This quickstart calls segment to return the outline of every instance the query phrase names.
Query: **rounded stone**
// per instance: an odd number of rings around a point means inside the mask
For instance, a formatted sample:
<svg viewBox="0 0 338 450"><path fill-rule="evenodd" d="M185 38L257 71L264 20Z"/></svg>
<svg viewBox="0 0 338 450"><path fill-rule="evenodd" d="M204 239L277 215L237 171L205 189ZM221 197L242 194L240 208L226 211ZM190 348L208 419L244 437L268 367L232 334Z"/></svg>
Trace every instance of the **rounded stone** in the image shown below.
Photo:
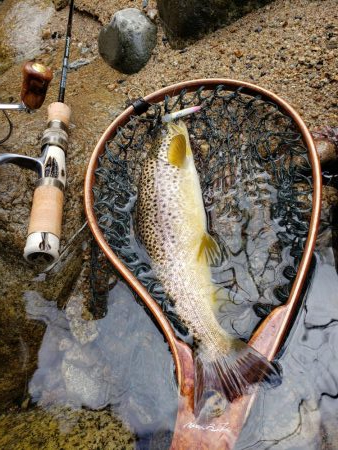
<svg viewBox="0 0 338 450"><path fill-rule="evenodd" d="M332 140L322 137L324 138L315 138L314 140L317 151L320 158L321 163L324 164L333 162L337 161L337 151L336 146Z"/></svg>
<svg viewBox="0 0 338 450"><path fill-rule="evenodd" d="M100 31L98 42L100 54L109 65L123 73L130 74L138 72L147 63L156 44L157 37L157 27L142 12L135 8L129 8L117 12L113 17L112 21Z"/></svg>

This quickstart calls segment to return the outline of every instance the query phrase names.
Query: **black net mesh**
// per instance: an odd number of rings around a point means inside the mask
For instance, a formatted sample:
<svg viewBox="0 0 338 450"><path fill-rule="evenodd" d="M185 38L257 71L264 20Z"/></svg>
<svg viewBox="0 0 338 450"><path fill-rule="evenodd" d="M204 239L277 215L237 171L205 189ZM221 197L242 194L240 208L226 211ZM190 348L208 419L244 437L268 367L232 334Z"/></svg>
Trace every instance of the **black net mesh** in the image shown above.
<svg viewBox="0 0 338 450"><path fill-rule="evenodd" d="M201 88L193 93L181 92L175 97L153 105L142 116L133 116L125 126L118 129L116 135L106 143L104 154L100 158L93 188L95 213L100 227L111 248L147 289L154 299L158 302L179 336L189 341L188 332L175 312L171 301L154 275L147 253L138 239L135 213L139 178L143 161L152 145L154 137L163 125L160 120L164 114L201 104L200 112L187 116L184 120L188 128L196 165L199 174L208 220L209 231L218 239L223 255L222 265L213 269L213 278L218 287L217 314L220 321L227 330L244 339L248 339L256 325L275 308L287 300L299 265L308 231L311 212L312 180L306 149L301 135L292 119L280 110L278 106L257 96L250 96L241 91L231 92L223 85L211 91ZM103 258L93 251L92 305L102 305L105 288L98 288L97 274L105 273Z"/></svg>

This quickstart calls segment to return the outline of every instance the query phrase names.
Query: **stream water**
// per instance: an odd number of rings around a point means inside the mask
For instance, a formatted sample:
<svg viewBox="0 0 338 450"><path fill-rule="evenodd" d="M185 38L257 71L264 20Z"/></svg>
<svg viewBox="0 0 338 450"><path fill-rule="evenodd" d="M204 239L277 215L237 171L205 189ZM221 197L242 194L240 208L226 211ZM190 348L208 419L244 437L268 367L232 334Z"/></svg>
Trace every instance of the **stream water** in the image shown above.
<svg viewBox="0 0 338 450"><path fill-rule="evenodd" d="M330 242L330 230L326 230L326 237L322 236L323 244L319 245L316 254L316 266L311 284L305 297L304 302L285 347L278 360L283 370L283 382L279 387L265 392L255 406L238 443L238 449L314 449L337 449L337 433L335 425L338 412L337 396L338 392L338 363L336 349L338 332L337 325L337 297L338 279L333 251Z"/></svg>

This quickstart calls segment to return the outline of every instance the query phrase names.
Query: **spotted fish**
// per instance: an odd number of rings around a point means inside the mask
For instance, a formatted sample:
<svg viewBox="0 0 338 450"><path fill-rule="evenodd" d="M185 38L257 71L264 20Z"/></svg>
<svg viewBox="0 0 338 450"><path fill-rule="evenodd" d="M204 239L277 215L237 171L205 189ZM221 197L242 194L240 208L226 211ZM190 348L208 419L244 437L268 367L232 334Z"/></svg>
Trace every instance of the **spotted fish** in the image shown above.
<svg viewBox="0 0 338 450"><path fill-rule="evenodd" d="M143 243L152 261L152 267L167 294L174 302L177 313L194 337L195 381L195 413L197 417L212 393L222 394L229 402L248 392L249 387L254 383L275 374L274 368L263 356L245 343L229 335L219 324L213 312L212 305L216 295L216 288L212 281L210 266L216 264L221 258L220 249L216 241L207 231L207 222L197 170L195 166L187 129L183 121L178 124L169 123L163 132L156 139L142 167L138 192L137 221L138 236Z"/></svg>

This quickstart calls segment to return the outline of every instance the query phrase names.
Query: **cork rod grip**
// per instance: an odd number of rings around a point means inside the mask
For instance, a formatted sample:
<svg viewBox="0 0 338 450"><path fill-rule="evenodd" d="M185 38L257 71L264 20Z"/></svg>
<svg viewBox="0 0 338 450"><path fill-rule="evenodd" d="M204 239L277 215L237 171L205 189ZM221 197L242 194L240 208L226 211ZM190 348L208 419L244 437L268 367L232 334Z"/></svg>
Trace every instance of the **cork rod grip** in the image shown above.
<svg viewBox="0 0 338 450"><path fill-rule="evenodd" d="M64 123L64 124L68 129L70 123L71 111L69 107L65 103L57 102L53 102L55 103L51 103L48 107L48 122L55 120L58 120Z"/></svg>
<svg viewBox="0 0 338 450"><path fill-rule="evenodd" d="M46 185L42 185L35 189L29 225L28 236L32 233L51 233L60 238L61 234L61 230L63 207L63 200L64 194L60 189L54 186Z"/></svg>

